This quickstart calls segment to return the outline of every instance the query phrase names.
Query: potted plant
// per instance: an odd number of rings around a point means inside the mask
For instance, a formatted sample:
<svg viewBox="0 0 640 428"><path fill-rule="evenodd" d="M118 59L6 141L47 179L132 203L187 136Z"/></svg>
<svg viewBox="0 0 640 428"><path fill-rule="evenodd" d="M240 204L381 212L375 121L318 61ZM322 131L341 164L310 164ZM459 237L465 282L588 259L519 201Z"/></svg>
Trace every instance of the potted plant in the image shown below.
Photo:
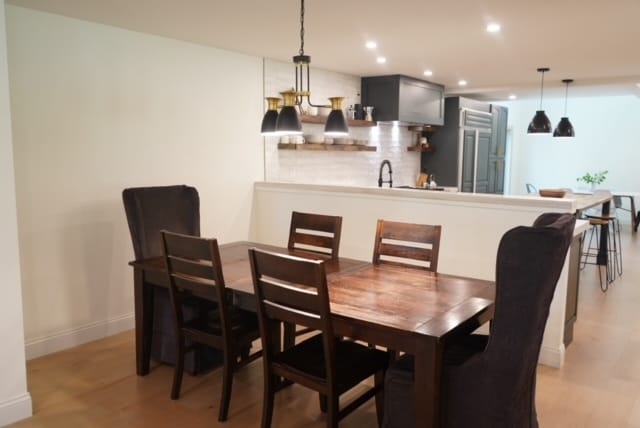
<svg viewBox="0 0 640 428"><path fill-rule="evenodd" d="M606 179L606 175L608 174L608 170L592 173L587 173L582 176L577 178L577 181L581 181L591 185L592 191L598 185L602 184Z"/></svg>

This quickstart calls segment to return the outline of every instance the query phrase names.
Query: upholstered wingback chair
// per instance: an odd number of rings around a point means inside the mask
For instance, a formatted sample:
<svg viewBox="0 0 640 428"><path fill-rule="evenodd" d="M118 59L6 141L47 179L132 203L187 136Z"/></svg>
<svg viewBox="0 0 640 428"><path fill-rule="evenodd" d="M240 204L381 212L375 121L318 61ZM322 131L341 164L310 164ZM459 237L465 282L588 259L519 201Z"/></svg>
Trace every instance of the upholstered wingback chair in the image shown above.
<svg viewBox="0 0 640 428"><path fill-rule="evenodd" d="M162 243L160 231L164 229L172 232L200 236L199 196L196 188L184 185L165 186L128 188L123 191L122 196L136 260L163 256ZM151 356L155 360L173 365L176 361L175 334L172 312L168 289L153 287L154 311L152 343ZM198 350L185 358L185 367L188 372L195 373L220 359L218 353L212 350ZM200 309L192 305L186 305L185 314L191 314Z"/></svg>
<svg viewBox="0 0 640 428"><path fill-rule="evenodd" d="M446 347L443 364L441 403L442 427L468 428L538 427L535 403L536 366L550 306L572 237L576 218L570 214L546 213L537 218L532 227L520 226L507 231L501 239L497 254L495 312L489 336L470 335ZM411 356L404 356L388 371L385 383L385 419L383 427L414 427L413 364Z"/></svg>

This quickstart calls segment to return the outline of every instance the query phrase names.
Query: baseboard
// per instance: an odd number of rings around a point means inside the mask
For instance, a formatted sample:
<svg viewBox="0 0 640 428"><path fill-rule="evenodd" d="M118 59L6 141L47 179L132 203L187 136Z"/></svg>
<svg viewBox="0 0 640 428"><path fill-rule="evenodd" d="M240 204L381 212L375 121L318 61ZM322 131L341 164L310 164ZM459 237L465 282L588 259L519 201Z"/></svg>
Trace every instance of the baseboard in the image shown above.
<svg viewBox="0 0 640 428"><path fill-rule="evenodd" d="M0 426L5 426L32 416L32 401L29 393L26 393L19 396L3 402L0 402Z"/></svg>
<svg viewBox="0 0 640 428"><path fill-rule="evenodd" d="M91 323L83 326L27 341L25 345L25 352L27 360L39 357L44 355L73 347L109 336L127 330L133 329L135 324L135 317L133 312L122 316L102 321Z"/></svg>
<svg viewBox="0 0 640 428"><path fill-rule="evenodd" d="M565 349L564 344L559 348L555 348L547 347L543 346L540 351L538 363L544 365L556 368L562 367L564 363Z"/></svg>

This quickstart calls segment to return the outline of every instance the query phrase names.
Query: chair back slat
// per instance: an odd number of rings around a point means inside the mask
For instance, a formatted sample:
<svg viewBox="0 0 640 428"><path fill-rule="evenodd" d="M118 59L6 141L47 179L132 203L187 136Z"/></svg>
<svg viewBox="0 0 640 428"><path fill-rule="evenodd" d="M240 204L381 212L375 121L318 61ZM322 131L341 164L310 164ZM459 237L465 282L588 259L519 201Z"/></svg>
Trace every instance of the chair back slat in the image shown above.
<svg viewBox="0 0 640 428"><path fill-rule="evenodd" d="M380 219L377 224L376 235L374 245L373 264L390 263L422 268L437 273L441 225L427 225L397 222L387 221Z"/></svg>
<svg viewBox="0 0 640 428"><path fill-rule="evenodd" d="M265 300L294 309L317 315L320 311L318 296L316 290L310 288L306 289L299 285L278 281L267 278L263 275L260 280L263 290L263 295Z"/></svg>
<svg viewBox="0 0 640 428"><path fill-rule="evenodd" d="M333 258L338 258L340 240L342 223L342 217L298 212L294 211L291 218L290 229L288 244L288 249L302 249L314 251L329 255Z"/></svg>
<svg viewBox="0 0 640 428"><path fill-rule="evenodd" d="M170 255L167 262L170 264L171 271L175 274L186 275L214 280L215 273L211 262L203 259L186 259Z"/></svg>

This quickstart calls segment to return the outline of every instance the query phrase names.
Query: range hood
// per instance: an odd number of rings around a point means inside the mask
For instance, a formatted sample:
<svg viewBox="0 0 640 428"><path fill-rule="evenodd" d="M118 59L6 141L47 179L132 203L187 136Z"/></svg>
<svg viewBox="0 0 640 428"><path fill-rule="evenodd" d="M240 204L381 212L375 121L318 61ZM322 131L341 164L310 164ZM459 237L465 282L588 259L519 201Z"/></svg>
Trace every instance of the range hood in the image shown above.
<svg viewBox="0 0 640 428"><path fill-rule="evenodd" d="M444 125L444 86L438 84L401 75L363 77L361 81L361 101L363 106L374 106L374 120L381 122L399 122L406 125Z"/></svg>

